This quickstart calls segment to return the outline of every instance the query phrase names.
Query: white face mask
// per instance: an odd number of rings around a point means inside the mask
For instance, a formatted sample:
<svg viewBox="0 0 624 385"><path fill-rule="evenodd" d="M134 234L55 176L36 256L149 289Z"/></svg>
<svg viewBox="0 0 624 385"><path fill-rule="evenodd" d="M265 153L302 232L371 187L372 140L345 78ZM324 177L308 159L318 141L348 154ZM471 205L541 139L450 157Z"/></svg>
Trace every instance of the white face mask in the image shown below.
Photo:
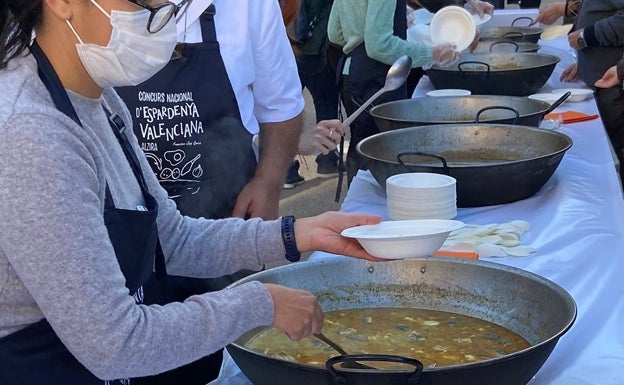
<svg viewBox="0 0 624 385"><path fill-rule="evenodd" d="M165 27L155 33L151 33L146 29L150 13L147 9L134 12L125 12L113 10L109 16L96 2L90 1L109 18L113 28L110 40L106 47L93 44L84 44L68 19L68 25L80 43L76 45L81 62L95 83L101 87L131 86L139 84L153 76L165 66L170 59L177 42L177 36L175 18L171 18Z"/></svg>

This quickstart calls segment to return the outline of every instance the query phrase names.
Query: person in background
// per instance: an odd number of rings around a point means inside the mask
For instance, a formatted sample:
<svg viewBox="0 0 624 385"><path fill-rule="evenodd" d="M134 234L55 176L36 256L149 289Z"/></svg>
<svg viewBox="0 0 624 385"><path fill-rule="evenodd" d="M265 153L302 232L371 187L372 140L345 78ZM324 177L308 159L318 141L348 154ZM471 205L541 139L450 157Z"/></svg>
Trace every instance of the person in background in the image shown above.
<svg viewBox="0 0 624 385"><path fill-rule="evenodd" d="M538 23L549 25L553 24L561 17L563 17L563 24L570 24L574 23L583 0L567 0L564 2L558 2L552 3L540 10L539 14L534 21L528 25L532 26ZM560 77L560 81L569 82L576 82L580 80L577 72L577 65L573 64L564 70Z"/></svg>
<svg viewBox="0 0 624 385"><path fill-rule="evenodd" d="M301 0L299 11L293 21L287 25L289 33L295 52L299 76L303 87L307 88L312 98L314 104L317 122L322 120L337 119L339 114L339 90L337 84L335 71L329 61L329 43L327 37L327 26L333 0ZM339 169L339 153L334 149L327 154L319 154L315 160L317 164L317 175L322 178L327 178L338 175Z"/></svg>
<svg viewBox="0 0 624 385"><path fill-rule="evenodd" d="M328 26L328 37L331 42L342 47L344 56L338 71L341 75L341 98L348 116L371 96L383 87L388 69L400 56L407 55L412 59L413 68L430 65L436 63L445 66L452 64L458 59L460 54L452 44L442 44L432 47L425 43L414 44L406 41L407 18L405 0L334 0ZM365 167L364 160L356 151L357 144L363 139L379 132L374 120L367 112L363 112L350 126L350 139L347 157L347 175L349 184L359 169ZM386 93L374 102L376 104L408 98L406 84L398 89ZM477 8L482 8L482 2L478 0L470 0Z"/></svg>
<svg viewBox="0 0 624 385"><path fill-rule="evenodd" d="M564 1L560 1L552 3L539 10L538 16L528 25L531 26L540 23L540 24L551 25L557 21L561 17L563 17L563 24L572 24L576 19L577 14L581 4L582 4L582 0L568 0Z"/></svg>
<svg viewBox="0 0 624 385"><path fill-rule="evenodd" d="M134 115L135 131L156 175L184 214L214 218L236 216L244 218L255 217L270 219L277 217L280 193L287 169L296 152L302 123L301 115L305 102L301 94L295 60L280 15L280 9L276 0L194 0L177 24L178 38L176 53L164 69L147 81L137 86L116 89ZM257 160L252 145L253 136L258 134L260 151Z"/></svg>
<svg viewBox="0 0 624 385"><path fill-rule="evenodd" d="M572 73L578 73L579 78L589 87L594 88L594 95L600 116L620 164L624 164L624 99L624 93L621 86L613 86L606 89L595 85L610 68L617 64L623 55L624 35L624 2L620 1L595 0L582 2L577 15L576 21L568 35L568 43L577 51L577 66L573 65L565 71ZM620 177L623 182L624 167L620 167Z"/></svg>
<svg viewBox="0 0 624 385"><path fill-rule="evenodd" d="M413 11L419 9L423 8L432 13L435 13L445 6L465 6L472 3L470 1L466 2L463 0L406 0L407 8L406 7L407 16L407 28L419 23L415 18ZM406 81L407 93L408 97L411 97L424 73L424 69L421 67L414 67L410 72ZM477 3L473 3L468 7L476 6L471 10L473 11L481 16L484 14L491 14L495 8L491 3L483 2L479 2ZM478 35L476 41L478 44Z"/></svg>
<svg viewBox="0 0 624 385"><path fill-rule="evenodd" d="M155 305L145 283L152 277L166 281L168 273L180 276L218 277L244 268L258 270L264 263L299 260L302 251L320 250L377 261L363 250L357 241L339 235L344 228L380 222L380 217L332 212L296 220L289 216L273 220L232 218L216 220L181 215L176 205L160 184L133 131L131 113L112 87L135 85L145 81L168 64L177 41L174 15L183 16L184 7L158 0L141 4L127 0L3 0L0 4L0 82L5 86L0 97L0 230L0 340L0 385L78 384L83 385L138 384L138 379L170 370L215 352L247 331L259 326L274 326L296 340L321 331L323 313L313 293L255 281L225 290L194 295L177 302L167 300ZM169 383L190 384L180 377Z"/></svg>
<svg viewBox="0 0 624 385"><path fill-rule="evenodd" d="M183 215L216 219L229 217L275 219L278 214L279 198L289 165L296 152L302 125L302 113L305 102L301 93L296 64L276 0L181 0L188 7L176 24L178 43L174 54L166 66L153 77L135 86L117 87L117 91L131 111L134 131L153 171ZM219 290L254 271L244 270L230 275L209 279L171 276L166 289L157 281L148 282L149 293L159 293L160 297L182 301L190 295ZM220 351L195 363L160 376L162 384L178 379L188 385L207 383L220 364ZM150 383L158 384L157 379L149 379Z"/></svg>

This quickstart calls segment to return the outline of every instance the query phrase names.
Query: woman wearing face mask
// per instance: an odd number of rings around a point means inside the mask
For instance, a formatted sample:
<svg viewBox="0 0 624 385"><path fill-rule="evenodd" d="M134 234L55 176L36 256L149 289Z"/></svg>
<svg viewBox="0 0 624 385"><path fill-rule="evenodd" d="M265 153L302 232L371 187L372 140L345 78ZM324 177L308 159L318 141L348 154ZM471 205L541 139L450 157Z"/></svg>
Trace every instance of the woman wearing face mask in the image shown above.
<svg viewBox="0 0 624 385"><path fill-rule="evenodd" d="M132 384L132 379L163 372L205 356L229 343L245 331L260 325L274 325L295 340L321 330L322 312L313 294L276 285L253 282L223 291L193 296L182 302L154 305L143 301L147 296L141 285L154 275L166 281L167 274L214 277L244 268L257 269L264 263L285 258L295 262L303 251L318 249L374 260L359 245L340 236L342 228L379 222L379 217L333 213L297 220L287 216L274 221L230 219L212 221L181 216L156 180L129 126L132 117L111 87L137 84L157 72L169 59L177 40L172 17L183 10L170 3L139 4L126 0L3 0L0 5L0 82L4 87L0 99L0 272L0 384Z"/></svg>

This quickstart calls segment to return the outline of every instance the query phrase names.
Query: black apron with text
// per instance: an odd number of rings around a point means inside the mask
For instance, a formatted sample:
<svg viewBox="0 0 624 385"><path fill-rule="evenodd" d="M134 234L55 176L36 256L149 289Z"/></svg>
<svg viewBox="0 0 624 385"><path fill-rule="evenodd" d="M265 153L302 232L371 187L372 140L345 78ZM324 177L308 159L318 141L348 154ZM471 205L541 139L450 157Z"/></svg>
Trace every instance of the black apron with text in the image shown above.
<svg viewBox="0 0 624 385"><path fill-rule="evenodd" d="M231 216L238 194L254 175L256 160L251 144L252 136L243 126L238 104L221 56L214 23L215 6L211 5L200 17L203 43L180 44L182 57L171 61L155 76L135 87L121 87L116 90L124 100L133 116L135 133L158 179L183 214L193 217L222 218Z"/></svg>
<svg viewBox="0 0 624 385"><path fill-rule="evenodd" d="M343 58L338 69L342 75L341 82L341 97L347 116L351 114L370 97L384 86L386 76L390 66L369 57L366 52L365 44L363 42ZM369 114L366 109L350 126L350 132L351 136L347 156L347 175L349 184L359 169L365 167L364 159L356 152L356 145L363 139L380 132L373 119ZM397 0L394 15L393 35L406 39L407 20L405 0ZM396 90L387 92L381 95L371 106L391 101L407 98L407 86L404 84ZM348 75L342 74L343 67L348 61Z"/></svg>
<svg viewBox="0 0 624 385"><path fill-rule="evenodd" d="M212 3L200 17L202 43L180 44L181 57L171 61L153 77L135 87L121 87L116 89L127 105L133 117L135 134L156 176L182 214L193 217L218 218L231 217L237 196L254 175L257 163L251 144L252 136L243 126L238 104L221 55L214 20L216 7ZM249 270L241 270L231 275L209 279L169 276L167 288L161 287L158 280L152 279L145 285L149 290L148 296L155 295L155 301L162 297L182 302L191 295L220 290L235 281L254 272ZM222 350L180 368L156 376L139 379L138 384L158 385L180 383L188 385L204 384L217 377L220 367Z"/></svg>
<svg viewBox="0 0 624 385"><path fill-rule="evenodd" d="M138 181L145 201L145 206L137 210L116 209L107 184L104 217L105 224L128 288L138 303L143 301L143 285L153 274L156 266L156 275L162 279L166 277L165 261L159 241L156 220L158 208L156 201L147 189L138 161L123 130L123 123L119 117L109 115L111 124ZM128 379L106 382L95 377L68 351L47 321L45 319L0 339L0 385L43 385L58 384L77 385L130 384ZM40 76L50 93L57 108L71 118L78 124L81 124L73 107L55 72L44 54L35 42L30 50L38 62Z"/></svg>

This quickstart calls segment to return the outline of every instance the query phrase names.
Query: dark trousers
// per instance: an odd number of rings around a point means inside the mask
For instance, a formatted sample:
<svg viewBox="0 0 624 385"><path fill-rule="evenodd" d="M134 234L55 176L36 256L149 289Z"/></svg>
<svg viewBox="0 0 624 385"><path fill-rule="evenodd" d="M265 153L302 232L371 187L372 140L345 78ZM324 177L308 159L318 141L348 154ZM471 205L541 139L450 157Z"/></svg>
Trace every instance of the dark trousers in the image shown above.
<svg viewBox="0 0 624 385"><path fill-rule="evenodd" d="M312 97L316 112L316 121L334 119L338 119L338 98L339 90L336 81L336 76L333 68L329 63L327 57L323 55L317 56L302 56L297 58L299 76L303 87L307 88Z"/></svg>
<svg viewBox="0 0 624 385"><path fill-rule="evenodd" d="M336 77L335 68L329 62L328 55L308 56L302 55L297 58L298 72L302 86L308 89L313 100L316 113L316 122L323 120L337 119L339 115L339 90ZM336 165L339 158L337 151L333 151L326 155L318 155L315 160L319 165L323 164Z"/></svg>
<svg viewBox="0 0 624 385"><path fill-rule="evenodd" d="M620 179L624 183L624 92L620 86L606 89L598 89L595 94L595 99L600 116L614 150L620 163Z"/></svg>

